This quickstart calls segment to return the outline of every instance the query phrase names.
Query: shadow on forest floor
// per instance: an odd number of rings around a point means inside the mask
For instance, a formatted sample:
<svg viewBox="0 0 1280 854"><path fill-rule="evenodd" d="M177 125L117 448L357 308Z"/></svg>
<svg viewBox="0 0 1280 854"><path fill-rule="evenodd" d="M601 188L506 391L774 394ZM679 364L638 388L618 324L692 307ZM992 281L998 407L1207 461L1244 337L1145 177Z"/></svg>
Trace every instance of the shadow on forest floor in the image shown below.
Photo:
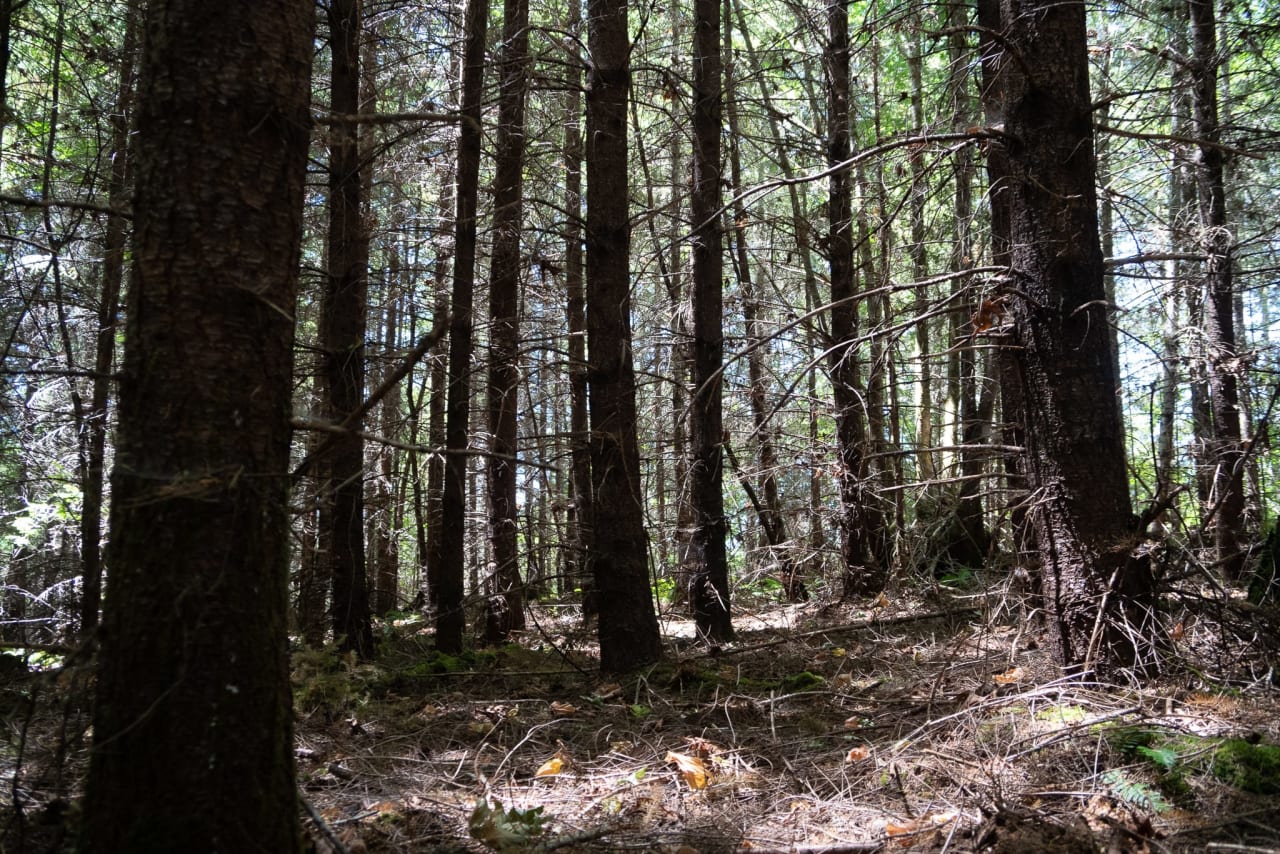
<svg viewBox="0 0 1280 854"><path fill-rule="evenodd" d="M1138 688L1061 680L1039 647L1037 632L999 599L974 598L950 603L882 599L877 607L768 606L736 617L739 640L713 654L693 644L689 624L667 620L667 660L624 680L603 681L575 608L534 607L530 629L514 644L455 657L435 653L426 623L414 618L386 625L380 660L362 665L327 652L298 652L294 662L298 771L315 850L359 852L476 851L852 852L856 851L1053 852L1274 851L1280 848L1280 695L1267 679L1248 684L1244 674L1267 663L1233 658L1234 676L1210 671L1196 647L1222 643L1205 622L1175 630L1176 672ZM5 691L6 734L2 752L4 850L57 850L65 803L80 784L88 710L73 699L85 689L64 673L30 704ZM14 792L27 804L15 846Z"/></svg>

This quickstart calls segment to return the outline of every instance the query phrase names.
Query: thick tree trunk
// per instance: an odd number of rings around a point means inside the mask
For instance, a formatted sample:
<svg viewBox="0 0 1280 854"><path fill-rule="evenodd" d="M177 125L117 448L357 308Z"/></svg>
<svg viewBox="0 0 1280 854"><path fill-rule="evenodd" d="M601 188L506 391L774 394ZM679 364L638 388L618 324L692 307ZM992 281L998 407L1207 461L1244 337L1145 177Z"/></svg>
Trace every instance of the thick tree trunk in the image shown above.
<svg viewBox="0 0 1280 854"><path fill-rule="evenodd" d="M489 534L495 573L488 579L486 593L486 642L496 643L508 640L512 631L524 629L524 587L518 566L517 475L517 413L520 371L518 366L523 174L525 143L524 115L528 56L528 0L505 0L497 135L494 198L494 231L489 296L490 341L488 388L488 422L491 454L486 461L489 508Z"/></svg>
<svg viewBox="0 0 1280 854"><path fill-rule="evenodd" d="M1034 500L1031 519L1042 564L1044 594L1050 618L1052 647L1060 663L1073 671L1119 666L1143 668L1154 663L1156 623L1154 585L1149 566L1130 554L1136 532L1129 498L1122 425L1113 404L1119 377L1108 338L1098 227L1084 8L1041 0L1017 7L1009 0L982 0L979 21L985 32L1003 34L998 44L985 36L986 105L992 125L1003 122L1004 134L991 144L991 185L1008 215L1006 232L1011 270L1006 302L1014 323L1008 356L1018 392L1006 400L1020 403L1027 444L1028 481Z"/></svg>
<svg viewBox="0 0 1280 854"><path fill-rule="evenodd" d="M466 542L467 450L469 439L470 393L479 175L482 135L481 120L484 61L488 14L488 0L469 0L465 13L462 76L461 124L457 158L455 252L449 332L450 341L446 409L446 455L441 504L440 548L436 594L436 644L441 651L456 653L462 651L465 626L464 603L464 581L466 565Z"/></svg>
<svg viewBox="0 0 1280 854"><path fill-rule="evenodd" d="M314 4L302 0L228 3L152 2L148 9L137 118L134 260L120 398L108 579L82 845L92 851L301 851L286 646L289 450L295 301L308 135Z"/></svg>
<svg viewBox="0 0 1280 854"><path fill-rule="evenodd" d="M590 69L587 93L587 129L585 151L588 184L586 238L587 316L592 479L595 498L593 547L590 558L600 604L599 631L602 670L613 672L629 670L657 660L662 652L650 585L639 468L634 371L631 348L627 146L627 101L630 79L627 8L623 0L588 0Z"/></svg>

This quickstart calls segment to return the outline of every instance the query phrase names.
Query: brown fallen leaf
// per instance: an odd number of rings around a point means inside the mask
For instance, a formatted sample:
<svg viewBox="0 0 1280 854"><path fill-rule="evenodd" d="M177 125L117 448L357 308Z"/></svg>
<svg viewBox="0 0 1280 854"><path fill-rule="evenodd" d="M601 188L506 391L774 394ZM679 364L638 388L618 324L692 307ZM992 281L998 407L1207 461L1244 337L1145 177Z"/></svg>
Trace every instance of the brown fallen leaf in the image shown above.
<svg viewBox="0 0 1280 854"><path fill-rule="evenodd" d="M706 787L709 781L710 775L701 759L669 750L664 761L675 764L686 783L692 789L701 789Z"/></svg>
<svg viewBox="0 0 1280 854"><path fill-rule="evenodd" d="M998 684L1011 684L1022 680L1025 676L1025 671L1020 667L1015 667L1005 672L1000 674L993 675L993 681Z"/></svg>

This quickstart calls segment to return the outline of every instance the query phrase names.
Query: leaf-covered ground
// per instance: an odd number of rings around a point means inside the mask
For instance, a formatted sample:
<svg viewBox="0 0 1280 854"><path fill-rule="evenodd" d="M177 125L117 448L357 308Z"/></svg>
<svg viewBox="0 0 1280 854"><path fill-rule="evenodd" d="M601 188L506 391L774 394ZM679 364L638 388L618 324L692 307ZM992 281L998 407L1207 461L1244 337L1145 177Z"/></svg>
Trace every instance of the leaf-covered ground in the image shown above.
<svg viewBox="0 0 1280 854"><path fill-rule="evenodd" d="M1168 673L1137 687L1060 679L1040 648L1039 631L1016 602L1002 596L881 599L869 607L765 605L737 616L738 642L712 652L694 643L688 622L666 621L667 660L626 679L604 680L597 674L591 635L573 608L537 607L529 631L511 645L451 658L434 653L427 622L411 618L386 625L378 662L358 663L327 652L299 652L294 663L299 779L309 816L305 822L317 851L379 852L462 851L969 851L1280 851L1280 703L1259 635L1248 642L1249 611L1174 625ZM73 667L16 680L3 691L3 851L55 850L72 835L87 727L86 672ZM15 793L24 806L20 821L13 808Z"/></svg>

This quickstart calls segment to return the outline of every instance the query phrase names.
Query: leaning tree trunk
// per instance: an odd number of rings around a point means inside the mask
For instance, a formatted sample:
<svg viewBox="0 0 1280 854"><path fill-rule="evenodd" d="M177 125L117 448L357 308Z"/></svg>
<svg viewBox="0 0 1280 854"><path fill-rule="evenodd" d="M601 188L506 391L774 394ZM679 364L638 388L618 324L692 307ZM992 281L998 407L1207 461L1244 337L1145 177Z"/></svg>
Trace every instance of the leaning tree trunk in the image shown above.
<svg viewBox="0 0 1280 854"><path fill-rule="evenodd" d="M631 347L628 196L627 105L630 77L627 7L623 0L588 0L590 69L587 91L587 129L585 151L587 184L586 257L588 370L591 435L591 474L595 502L590 559L600 606L598 627L602 670L614 672L629 670L657 660L662 652L650 584L639 467L634 370Z"/></svg>
<svg viewBox="0 0 1280 854"><path fill-rule="evenodd" d="M982 0L978 11L984 35L984 97L990 123L1004 132L990 144L995 156L989 162L992 191L1007 214L1007 233L998 236L1009 249L1010 277L1004 298L1013 323L1007 356L1016 382L1027 446L1027 475L1033 501L1032 517L1054 652L1060 663L1072 671L1119 666L1148 666L1154 662L1156 620L1154 586L1149 566L1129 553L1136 533L1129 496L1122 426L1113 400L1119 380L1110 345L1097 212L1084 7L1037 0L1029 6L1008 0Z"/></svg>
<svg viewBox="0 0 1280 854"><path fill-rule="evenodd" d="M288 490L295 303L308 140L314 4L306 0L238 0L218 5L156 0L148 5L135 138L134 260L120 396L108 577L81 847L95 851L301 851L287 654Z"/></svg>

